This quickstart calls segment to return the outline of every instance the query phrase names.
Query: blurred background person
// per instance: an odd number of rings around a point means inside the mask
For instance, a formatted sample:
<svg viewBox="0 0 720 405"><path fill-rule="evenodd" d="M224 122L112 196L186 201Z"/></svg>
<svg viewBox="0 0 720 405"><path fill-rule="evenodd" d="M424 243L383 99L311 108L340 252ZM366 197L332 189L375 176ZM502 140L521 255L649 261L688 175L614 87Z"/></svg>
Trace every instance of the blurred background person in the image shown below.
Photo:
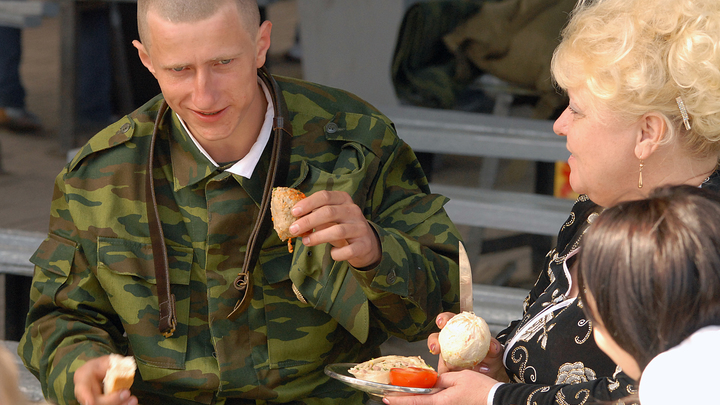
<svg viewBox="0 0 720 405"><path fill-rule="evenodd" d="M22 51L22 29L0 26L0 126L19 132L32 132L40 130L42 126L38 117L26 110L25 99L26 93L21 80L19 71Z"/></svg>

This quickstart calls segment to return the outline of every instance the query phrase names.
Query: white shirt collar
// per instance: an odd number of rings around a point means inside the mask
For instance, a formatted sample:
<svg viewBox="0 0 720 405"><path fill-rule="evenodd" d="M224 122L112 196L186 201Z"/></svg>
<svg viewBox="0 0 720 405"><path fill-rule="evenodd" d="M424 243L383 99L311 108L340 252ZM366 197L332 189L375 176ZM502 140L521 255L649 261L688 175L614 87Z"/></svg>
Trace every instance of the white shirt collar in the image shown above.
<svg viewBox="0 0 720 405"><path fill-rule="evenodd" d="M231 173L236 174L249 179L258 163L271 135L274 115L274 108L269 90L263 81L258 78L258 82L261 86L267 101L267 108L264 121L256 141L246 155L232 166L226 170ZM198 142L181 117L175 113L179 121L198 149L214 166L219 167L217 163Z"/></svg>

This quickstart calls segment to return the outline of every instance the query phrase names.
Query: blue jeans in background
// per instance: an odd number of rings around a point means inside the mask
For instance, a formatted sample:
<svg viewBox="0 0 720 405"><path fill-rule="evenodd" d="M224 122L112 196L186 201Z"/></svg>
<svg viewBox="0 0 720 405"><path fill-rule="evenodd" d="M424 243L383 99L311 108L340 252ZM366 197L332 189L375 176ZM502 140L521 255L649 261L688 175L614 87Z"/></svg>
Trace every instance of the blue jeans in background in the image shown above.
<svg viewBox="0 0 720 405"><path fill-rule="evenodd" d="M20 29L0 26L0 108L13 108L24 109L25 105L25 92L20 79L19 68L20 64L22 47L21 38L22 33Z"/></svg>

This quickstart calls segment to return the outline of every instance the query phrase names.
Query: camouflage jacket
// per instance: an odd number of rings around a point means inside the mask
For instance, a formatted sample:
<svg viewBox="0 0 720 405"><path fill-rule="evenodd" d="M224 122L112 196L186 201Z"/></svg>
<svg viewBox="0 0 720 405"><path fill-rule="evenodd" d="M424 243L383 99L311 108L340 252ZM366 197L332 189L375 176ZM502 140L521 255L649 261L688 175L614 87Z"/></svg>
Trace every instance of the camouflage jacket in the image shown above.
<svg viewBox="0 0 720 405"><path fill-rule="evenodd" d="M293 79L277 78L292 124L292 151L287 184L308 194L325 189L348 191L378 234L382 245L382 263L365 272L331 259L328 246L306 247L297 239L293 255L272 231L265 240L252 276L254 288L250 307L233 321L227 317L240 296L232 284L242 266L247 241L257 212L269 163L269 146L250 180L214 167L195 146L170 110L161 119L155 151L155 190L168 252L170 287L176 299L178 325L174 336L165 339L158 329L158 301L147 217L144 183L153 124L163 101L161 95L93 137L57 177L52 204L49 235L30 260L36 265L26 331L18 350L27 367L40 379L46 398L61 404L74 404L73 372L89 359L110 353L133 355L139 365L132 391L143 405L166 404L362 403L366 396L323 374L327 364L363 361L379 354L378 346L392 334L410 340L422 340L435 328L434 319L439 312L458 309L457 250L459 234L442 207L448 199L431 193L413 151L397 137L392 123L375 109L349 93ZM293 282L308 303L302 303L292 289Z"/></svg>

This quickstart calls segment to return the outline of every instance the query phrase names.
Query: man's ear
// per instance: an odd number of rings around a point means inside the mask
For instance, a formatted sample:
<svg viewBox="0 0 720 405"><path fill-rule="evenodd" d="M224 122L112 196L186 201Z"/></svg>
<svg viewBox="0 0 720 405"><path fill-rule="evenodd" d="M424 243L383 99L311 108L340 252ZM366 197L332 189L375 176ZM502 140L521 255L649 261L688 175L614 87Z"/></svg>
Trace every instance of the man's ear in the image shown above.
<svg viewBox="0 0 720 405"><path fill-rule="evenodd" d="M261 67L265 64L268 50L270 46L271 41L271 37L272 23L269 21L264 21L260 26L257 33L256 42L256 49L257 51L256 56L257 68Z"/></svg>
<svg viewBox="0 0 720 405"><path fill-rule="evenodd" d="M651 112L645 114L640 118L636 145L635 149L635 153L638 159L644 160L654 153L664 138L667 130L667 124L663 116L655 112Z"/></svg>
<svg viewBox="0 0 720 405"><path fill-rule="evenodd" d="M144 66L155 76L155 71L152 64L149 54L144 46L141 42L137 40L133 40L132 43L134 47L138 50L138 54L141 61Z"/></svg>

